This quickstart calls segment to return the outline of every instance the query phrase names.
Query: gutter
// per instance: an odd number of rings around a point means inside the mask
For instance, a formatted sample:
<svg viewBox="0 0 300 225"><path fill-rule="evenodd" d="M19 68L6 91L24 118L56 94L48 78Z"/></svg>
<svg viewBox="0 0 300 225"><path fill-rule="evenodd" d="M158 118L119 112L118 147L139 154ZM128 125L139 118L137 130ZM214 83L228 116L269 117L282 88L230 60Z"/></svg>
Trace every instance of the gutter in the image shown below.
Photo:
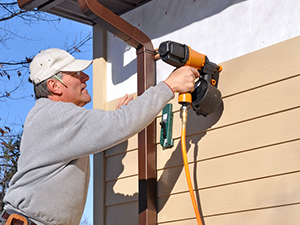
<svg viewBox="0 0 300 225"><path fill-rule="evenodd" d="M33 10L33 9L38 7L43 4L45 4L48 0L35 1L33 0L18 0L18 6L22 9L29 10Z"/></svg>
<svg viewBox="0 0 300 225"><path fill-rule="evenodd" d="M138 95L140 95L148 88L155 85L155 71L154 50L150 38L141 31L111 11L95 0L78 0L78 3L81 10L91 21L112 33L137 50L137 63ZM151 124L138 134L138 156L139 190L139 225L157 225L156 193L156 156L155 133L155 124L154 120Z"/></svg>

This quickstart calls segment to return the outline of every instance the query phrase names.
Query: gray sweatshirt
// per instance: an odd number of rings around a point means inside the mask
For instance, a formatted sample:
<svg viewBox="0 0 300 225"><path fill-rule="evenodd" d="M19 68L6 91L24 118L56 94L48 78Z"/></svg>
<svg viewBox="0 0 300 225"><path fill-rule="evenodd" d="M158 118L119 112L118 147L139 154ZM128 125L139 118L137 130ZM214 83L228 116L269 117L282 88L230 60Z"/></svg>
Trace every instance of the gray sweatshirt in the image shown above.
<svg viewBox="0 0 300 225"><path fill-rule="evenodd" d="M175 96L172 91L163 81L156 86L149 89L136 99L129 102L127 106L123 106L115 111L105 111L97 109L90 110L77 106L72 103L56 102L46 98L39 99L29 113L25 122L21 145L21 155L18 162L18 170L12 179L4 200L6 204L5 210L12 209L26 215L39 225L46 224L76 225L80 223L86 200L89 180L89 155L103 151L129 138L147 126L163 108L167 102Z"/></svg>

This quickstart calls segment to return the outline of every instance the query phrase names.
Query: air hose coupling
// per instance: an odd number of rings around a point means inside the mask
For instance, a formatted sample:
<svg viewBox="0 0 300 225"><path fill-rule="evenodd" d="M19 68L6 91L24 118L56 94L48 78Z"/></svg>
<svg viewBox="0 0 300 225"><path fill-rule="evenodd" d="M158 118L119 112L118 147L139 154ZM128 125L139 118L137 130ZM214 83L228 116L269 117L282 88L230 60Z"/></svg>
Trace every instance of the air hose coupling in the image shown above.
<svg viewBox="0 0 300 225"><path fill-rule="evenodd" d="M182 105L181 111L182 115L181 114L182 120L182 129L186 129L187 119L188 112L187 107L186 105Z"/></svg>
<svg viewBox="0 0 300 225"><path fill-rule="evenodd" d="M182 116L181 114L182 120L182 129L185 129L186 128L187 118L187 111L188 107L192 102L192 95L189 93L181 93L183 94L179 94L178 99L178 103L182 105L181 110Z"/></svg>

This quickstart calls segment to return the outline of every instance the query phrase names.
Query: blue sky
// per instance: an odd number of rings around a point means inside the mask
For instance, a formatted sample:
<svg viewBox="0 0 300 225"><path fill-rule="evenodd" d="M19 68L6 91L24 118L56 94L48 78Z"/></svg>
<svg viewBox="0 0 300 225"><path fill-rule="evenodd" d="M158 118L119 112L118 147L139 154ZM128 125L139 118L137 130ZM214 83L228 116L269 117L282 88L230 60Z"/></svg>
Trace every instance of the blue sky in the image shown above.
<svg viewBox="0 0 300 225"><path fill-rule="evenodd" d="M12 37L4 43L6 45L0 45L1 52L0 57L0 62L11 62L23 60L26 57L31 57L35 55L41 50L49 48L59 48L66 49L66 46L71 46L74 42L78 43L82 39L92 32L92 27L90 26L64 19L62 19L58 22L45 22L33 23L30 25L25 24L23 20L17 18L13 18L6 23L0 22L0 31L3 35L3 28L8 29L17 35ZM33 87L27 80L29 75L27 70L21 70L22 74L26 73L23 84L17 91L11 95L12 100L0 101L0 110L1 114L0 127L9 126L15 132L21 131L27 115L29 111L33 106L35 102L34 98L30 95L33 95ZM11 72L11 79L9 82L6 78L0 77L0 90L1 92L10 90L21 81L16 75L15 77L16 72ZM74 58L87 59L92 59L92 39L83 46L80 51L73 54ZM85 209L84 216L93 225L93 212L92 185L90 181L90 186L87 204ZM92 65L85 72L90 75L90 79L87 83L89 92L92 97ZM92 102L84 107L91 109L93 108ZM91 175L91 182L92 180L92 173Z"/></svg>

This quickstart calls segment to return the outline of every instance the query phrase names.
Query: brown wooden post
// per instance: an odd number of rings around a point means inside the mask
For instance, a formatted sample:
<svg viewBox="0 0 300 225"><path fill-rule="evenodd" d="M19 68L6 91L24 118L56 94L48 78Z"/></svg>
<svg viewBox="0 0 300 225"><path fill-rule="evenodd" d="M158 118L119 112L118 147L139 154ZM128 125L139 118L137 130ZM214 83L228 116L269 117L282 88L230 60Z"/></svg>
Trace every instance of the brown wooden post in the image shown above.
<svg viewBox="0 0 300 225"><path fill-rule="evenodd" d="M138 146L139 168L139 225L156 225L157 220L156 199L156 157L155 134L155 122L152 122L151 124L138 134ZM138 95L141 95L145 90L151 86L155 85L155 69L154 54L147 52L147 48L143 47L137 51L137 64L138 86Z"/></svg>

